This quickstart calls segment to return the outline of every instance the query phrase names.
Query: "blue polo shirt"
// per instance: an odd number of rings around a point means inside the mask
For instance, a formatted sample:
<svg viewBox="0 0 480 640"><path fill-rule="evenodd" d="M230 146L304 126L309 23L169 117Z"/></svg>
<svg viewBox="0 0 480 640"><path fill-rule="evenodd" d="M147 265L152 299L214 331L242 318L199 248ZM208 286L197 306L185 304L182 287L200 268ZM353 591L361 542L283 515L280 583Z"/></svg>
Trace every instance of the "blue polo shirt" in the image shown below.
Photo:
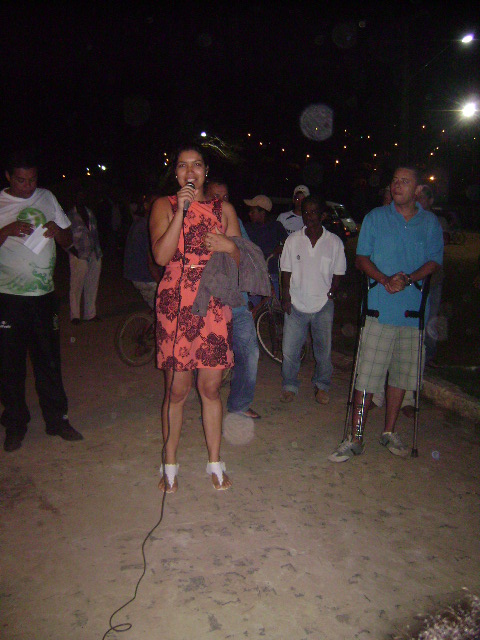
<svg viewBox="0 0 480 640"><path fill-rule="evenodd" d="M381 272L389 276L401 271L409 275L430 260L442 265L443 261L443 234L441 226L435 214L425 211L417 203L417 213L407 222L397 210L393 202L389 205L373 209L363 221L357 244L357 255L369 257ZM420 310L421 293L414 285L406 287L403 291L390 295L381 284L377 284L369 293L368 305L370 309L379 310L379 323L400 326L418 326L418 318L405 318L405 310Z"/></svg>

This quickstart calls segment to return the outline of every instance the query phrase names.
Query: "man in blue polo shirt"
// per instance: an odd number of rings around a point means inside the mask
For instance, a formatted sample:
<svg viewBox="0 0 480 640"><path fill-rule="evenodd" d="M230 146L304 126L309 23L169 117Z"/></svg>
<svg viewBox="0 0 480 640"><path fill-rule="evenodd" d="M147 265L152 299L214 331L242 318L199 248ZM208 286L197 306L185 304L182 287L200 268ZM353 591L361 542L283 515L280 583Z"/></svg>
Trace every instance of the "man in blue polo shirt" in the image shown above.
<svg viewBox="0 0 480 640"><path fill-rule="evenodd" d="M352 435L341 443L329 458L333 462L344 462L364 452L363 432L373 393L382 392L387 372L389 376L386 397L385 429L379 441L394 455L407 456L408 450L394 429L405 391L415 390L418 358L418 319L405 317L405 310L420 309L421 292L412 284L439 270L443 261L443 233L437 218L433 213L424 210L415 200L421 180L416 169L407 165L396 168L391 184L392 204L372 210L364 219L357 246L356 266L378 284L369 290L368 307L379 312L378 318L367 317L360 350L354 396Z"/></svg>

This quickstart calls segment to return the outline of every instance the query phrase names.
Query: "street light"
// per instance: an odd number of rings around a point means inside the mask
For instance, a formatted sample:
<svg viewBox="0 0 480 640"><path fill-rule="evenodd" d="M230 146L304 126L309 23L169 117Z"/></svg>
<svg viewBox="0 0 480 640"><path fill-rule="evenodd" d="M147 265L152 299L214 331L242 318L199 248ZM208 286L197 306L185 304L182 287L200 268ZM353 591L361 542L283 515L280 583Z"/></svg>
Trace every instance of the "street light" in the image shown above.
<svg viewBox="0 0 480 640"><path fill-rule="evenodd" d="M460 40L452 40L418 70L412 74L409 73L409 63L408 48L409 40L408 23L404 23L406 24L404 36L404 55L402 77L403 75L401 102L401 124L400 128L401 142L401 149L405 160L409 159L410 152L409 143L409 127L410 107L410 89L412 81L436 60L456 43L460 42L465 45L468 45L475 40L473 33L465 34Z"/></svg>
<svg viewBox="0 0 480 640"><path fill-rule="evenodd" d="M433 57L422 67L416 73L412 75L410 79L414 78L419 74L448 49L455 44L458 40L451 41ZM473 34L466 34L458 41L464 44L470 44L475 39Z"/></svg>
<svg viewBox="0 0 480 640"><path fill-rule="evenodd" d="M477 106L475 102L468 102L462 109L462 115L467 118L471 118L472 117L476 114L477 110Z"/></svg>

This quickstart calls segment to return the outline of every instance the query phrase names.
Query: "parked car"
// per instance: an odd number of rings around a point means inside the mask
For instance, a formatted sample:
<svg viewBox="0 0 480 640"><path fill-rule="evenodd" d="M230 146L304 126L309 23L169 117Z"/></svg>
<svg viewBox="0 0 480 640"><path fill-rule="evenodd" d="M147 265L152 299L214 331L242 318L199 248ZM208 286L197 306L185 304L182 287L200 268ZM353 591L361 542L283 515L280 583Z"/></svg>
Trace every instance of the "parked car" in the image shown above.
<svg viewBox="0 0 480 640"><path fill-rule="evenodd" d="M326 201L328 217L324 224L325 228L339 236L345 244L348 238L358 234L357 222L348 214L345 205L331 201ZM291 206L291 200L288 198L272 197L271 199L274 204L276 211L278 208L278 213L287 210L289 205Z"/></svg>
<svg viewBox="0 0 480 640"><path fill-rule="evenodd" d="M327 212L327 216L323 222L323 226L329 231L333 233L339 237L345 245L348 238L346 230L342 221L338 216L333 209L329 208Z"/></svg>
<svg viewBox="0 0 480 640"><path fill-rule="evenodd" d="M358 232L357 224L353 218L348 213L346 207L342 204L330 201L325 201L328 208L329 217L333 220L339 221L342 225L344 229L345 238L356 236Z"/></svg>

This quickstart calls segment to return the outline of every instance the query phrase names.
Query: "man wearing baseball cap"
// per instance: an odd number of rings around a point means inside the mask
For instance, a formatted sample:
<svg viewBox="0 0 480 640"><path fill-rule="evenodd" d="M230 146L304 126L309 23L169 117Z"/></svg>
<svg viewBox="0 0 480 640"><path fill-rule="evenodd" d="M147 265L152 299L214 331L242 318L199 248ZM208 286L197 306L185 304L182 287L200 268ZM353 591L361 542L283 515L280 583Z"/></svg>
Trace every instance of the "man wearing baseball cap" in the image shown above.
<svg viewBox="0 0 480 640"><path fill-rule="evenodd" d="M248 207L253 208L257 208L262 209L266 212L271 212L272 208L272 203L271 199L264 195L258 195L253 198L249 200L245 198L244 202Z"/></svg>
<svg viewBox="0 0 480 640"><path fill-rule="evenodd" d="M277 221L273 219L269 219L269 215L272 209L272 201L266 195L257 195L252 199L243 201L250 208L248 213L250 221L245 225L247 233L251 241L261 248L264 255L265 259L272 255L280 256L283 243L287 237L287 233L281 224ZM279 297L279 282L278 259L271 259L268 264L270 277L274 286L277 297ZM259 297L257 300L251 299L252 304L256 304L260 301Z"/></svg>
<svg viewBox="0 0 480 640"><path fill-rule="evenodd" d="M297 185L294 190L293 195L293 201L294 209L283 213L282 213L277 217L277 221L281 223L289 235L294 232L302 229L304 225L302 217L301 204L304 198L310 196L310 191L308 187L304 185Z"/></svg>

